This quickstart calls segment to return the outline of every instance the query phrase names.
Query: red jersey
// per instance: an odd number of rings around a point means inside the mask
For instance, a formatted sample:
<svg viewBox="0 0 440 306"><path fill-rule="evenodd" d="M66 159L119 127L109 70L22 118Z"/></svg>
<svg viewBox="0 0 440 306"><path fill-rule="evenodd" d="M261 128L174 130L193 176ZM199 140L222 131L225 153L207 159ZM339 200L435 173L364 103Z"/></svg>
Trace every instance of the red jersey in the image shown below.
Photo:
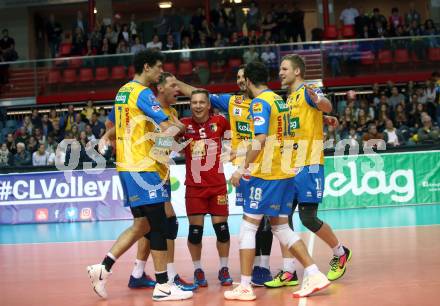
<svg viewBox="0 0 440 306"><path fill-rule="evenodd" d="M210 115L209 119L204 123L197 123L191 118L182 118L181 121L186 127L186 131L184 135L185 140L192 140L189 145L185 147L186 167L186 178L185 185L202 187L207 186L216 186L226 184L222 163L220 163L220 157L222 145L222 141L225 131L229 130L230 126L228 120L224 117L220 115Z"/></svg>

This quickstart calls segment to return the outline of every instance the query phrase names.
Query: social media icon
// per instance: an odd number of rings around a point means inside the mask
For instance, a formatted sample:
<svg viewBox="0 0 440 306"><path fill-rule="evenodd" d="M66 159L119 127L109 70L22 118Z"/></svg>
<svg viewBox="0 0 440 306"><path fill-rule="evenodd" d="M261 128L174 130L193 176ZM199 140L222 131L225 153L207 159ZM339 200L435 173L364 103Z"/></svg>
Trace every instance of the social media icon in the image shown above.
<svg viewBox="0 0 440 306"><path fill-rule="evenodd" d="M57 208L54 212L54 218L57 219L59 218L60 210L58 209Z"/></svg>
<svg viewBox="0 0 440 306"><path fill-rule="evenodd" d="M77 219L78 215L78 209L75 207L70 207L65 210L65 218L69 220L73 220Z"/></svg>
<svg viewBox="0 0 440 306"><path fill-rule="evenodd" d="M81 220L87 220L92 218L92 209L87 207L86 208L82 208L81 210L80 217Z"/></svg>
<svg viewBox="0 0 440 306"><path fill-rule="evenodd" d="M47 221L48 221L48 213L49 215L48 209L44 208L39 208L41 209L37 209L35 213L35 217L36 221L42 222Z"/></svg>

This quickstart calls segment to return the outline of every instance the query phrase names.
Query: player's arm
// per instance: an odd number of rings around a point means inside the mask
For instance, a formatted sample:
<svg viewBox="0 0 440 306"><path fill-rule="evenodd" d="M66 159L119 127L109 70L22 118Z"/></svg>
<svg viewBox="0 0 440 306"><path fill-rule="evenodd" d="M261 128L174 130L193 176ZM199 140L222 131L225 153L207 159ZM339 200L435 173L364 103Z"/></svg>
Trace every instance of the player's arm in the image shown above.
<svg viewBox="0 0 440 306"><path fill-rule="evenodd" d="M177 84L181 93L185 96L190 97L192 92L197 89L197 88L190 85L179 80L177 80Z"/></svg>
<svg viewBox="0 0 440 306"><path fill-rule="evenodd" d="M339 126L339 122L337 118L338 117L333 116L329 116L325 115L323 117L323 121L325 125L328 125L333 127L336 128Z"/></svg>
<svg viewBox="0 0 440 306"><path fill-rule="evenodd" d="M105 123L106 128L106 132L103 135L99 141L98 146L98 151L102 154L104 154L107 149L111 144L112 140L116 140L116 130L114 126L115 122L115 115L114 106L109 114L107 119Z"/></svg>
<svg viewBox="0 0 440 306"><path fill-rule="evenodd" d="M214 94L210 94L209 97L211 103L214 108L218 108L222 111L227 112L231 95L227 94L222 94L218 95ZM197 89L197 88L183 82L177 79L177 83L182 94L188 97L190 97L192 92Z"/></svg>
<svg viewBox="0 0 440 306"><path fill-rule="evenodd" d="M327 113L331 113L332 109L332 105L328 98L326 98L320 88L314 88L306 87L305 96L307 103L311 106L319 110L320 111Z"/></svg>

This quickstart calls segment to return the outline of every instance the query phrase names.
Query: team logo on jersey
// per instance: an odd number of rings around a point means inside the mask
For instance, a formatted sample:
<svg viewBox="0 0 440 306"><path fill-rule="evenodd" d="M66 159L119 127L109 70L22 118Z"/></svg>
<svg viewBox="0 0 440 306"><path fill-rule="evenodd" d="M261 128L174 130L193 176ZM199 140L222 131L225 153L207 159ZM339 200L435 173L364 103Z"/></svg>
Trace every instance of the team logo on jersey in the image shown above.
<svg viewBox="0 0 440 306"><path fill-rule="evenodd" d="M238 107L234 107L233 110L233 114L236 116L241 116L242 114L242 109Z"/></svg>
<svg viewBox="0 0 440 306"><path fill-rule="evenodd" d="M251 201L249 206L250 206L251 209L258 209L259 203L256 201Z"/></svg>
<svg viewBox="0 0 440 306"><path fill-rule="evenodd" d="M210 128L212 132L216 132L218 129L217 123L211 123L210 126Z"/></svg>
<svg viewBox="0 0 440 306"><path fill-rule="evenodd" d="M154 105L150 107L152 108L151 109L155 112L159 112L161 109L160 105Z"/></svg>
<svg viewBox="0 0 440 306"><path fill-rule="evenodd" d="M287 112L289 109L288 105L284 100L280 99L281 100L275 100L274 103L277 108L279 112Z"/></svg>
<svg viewBox="0 0 440 306"><path fill-rule="evenodd" d="M217 197L217 201L218 205L227 205L228 201L227 196L225 195L218 195Z"/></svg>
<svg viewBox="0 0 440 306"><path fill-rule="evenodd" d="M252 108L254 113L262 113L263 109L263 107L262 103L258 102L253 104L253 108Z"/></svg>
<svg viewBox="0 0 440 306"><path fill-rule="evenodd" d="M157 193L156 190L149 190L149 198L152 199L157 197Z"/></svg>
<svg viewBox="0 0 440 306"><path fill-rule="evenodd" d="M240 121L236 121L236 129L238 133L247 134L252 134L249 123Z"/></svg>
<svg viewBox="0 0 440 306"><path fill-rule="evenodd" d="M295 118L290 118L290 130L295 129L299 129L300 127L300 122L298 117L293 117Z"/></svg>
<svg viewBox="0 0 440 306"><path fill-rule="evenodd" d="M186 133L191 134L195 134L195 130L194 130L192 125L190 123L187 127Z"/></svg>
<svg viewBox="0 0 440 306"><path fill-rule="evenodd" d="M256 126L260 126L264 124L265 124L265 119L263 117L259 116L255 116L254 119L254 125Z"/></svg>

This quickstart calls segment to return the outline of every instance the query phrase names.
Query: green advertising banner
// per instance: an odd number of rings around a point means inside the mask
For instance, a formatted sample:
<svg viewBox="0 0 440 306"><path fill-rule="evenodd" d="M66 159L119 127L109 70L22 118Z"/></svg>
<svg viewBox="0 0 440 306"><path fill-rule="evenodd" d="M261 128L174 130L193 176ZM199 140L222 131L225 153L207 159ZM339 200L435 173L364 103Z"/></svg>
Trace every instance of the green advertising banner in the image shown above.
<svg viewBox="0 0 440 306"><path fill-rule="evenodd" d="M393 153L329 157L325 158L325 189L322 209L353 208L379 206L418 204L433 204L440 203L440 151L425 151L417 152Z"/></svg>

